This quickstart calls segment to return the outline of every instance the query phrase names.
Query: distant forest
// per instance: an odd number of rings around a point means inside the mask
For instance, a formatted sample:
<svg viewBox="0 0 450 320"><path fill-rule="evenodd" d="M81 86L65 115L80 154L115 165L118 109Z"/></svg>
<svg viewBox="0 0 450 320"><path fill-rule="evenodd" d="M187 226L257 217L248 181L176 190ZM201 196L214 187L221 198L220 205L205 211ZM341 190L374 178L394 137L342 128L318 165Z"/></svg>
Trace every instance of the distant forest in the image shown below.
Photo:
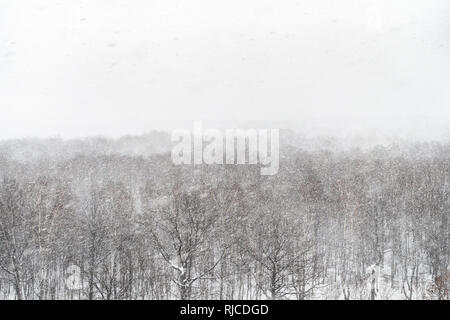
<svg viewBox="0 0 450 320"><path fill-rule="evenodd" d="M116 139L92 138L74 140L50 139L11 140L0 142L0 299L449 299L450 143L415 143L403 141L391 144L357 147L346 146L332 138L306 139L290 131L282 131L279 174L261 177L258 165L173 165L170 156L171 141L168 133L153 132L146 135Z"/></svg>

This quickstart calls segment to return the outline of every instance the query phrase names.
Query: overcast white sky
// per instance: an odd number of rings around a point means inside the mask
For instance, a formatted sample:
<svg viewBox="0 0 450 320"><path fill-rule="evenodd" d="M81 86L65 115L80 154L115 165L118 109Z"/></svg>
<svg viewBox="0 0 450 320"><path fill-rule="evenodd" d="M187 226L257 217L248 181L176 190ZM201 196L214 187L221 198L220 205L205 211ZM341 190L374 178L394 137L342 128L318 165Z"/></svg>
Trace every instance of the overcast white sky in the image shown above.
<svg viewBox="0 0 450 320"><path fill-rule="evenodd" d="M16 137L61 135L67 137L101 134L108 135L135 134L172 125L184 120L274 120L287 121L293 126L313 117L331 125L339 121L329 120L338 115L341 125L357 124L363 129L368 119L378 128L388 119L402 119L401 123L392 120L391 126L408 126L412 129L425 118L432 127L448 127L450 123L450 2L446 0L308 0L304 1L230 0L115 0L0 0L0 139Z"/></svg>

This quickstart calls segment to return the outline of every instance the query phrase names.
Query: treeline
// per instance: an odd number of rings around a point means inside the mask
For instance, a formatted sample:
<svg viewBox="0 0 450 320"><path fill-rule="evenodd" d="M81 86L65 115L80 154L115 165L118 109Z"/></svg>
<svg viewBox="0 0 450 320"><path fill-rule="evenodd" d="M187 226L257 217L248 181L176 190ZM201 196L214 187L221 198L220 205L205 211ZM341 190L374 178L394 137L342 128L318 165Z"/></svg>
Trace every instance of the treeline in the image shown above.
<svg viewBox="0 0 450 320"><path fill-rule="evenodd" d="M173 166L168 153L145 156L107 153L72 152L62 157L49 156L17 160L17 150L4 144L0 158L0 298L7 299L449 299L449 279L450 146L441 144L401 145L360 150L303 150L297 146L283 147L279 173L273 176L261 176L259 167L250 165L225 165Z"/></svg>

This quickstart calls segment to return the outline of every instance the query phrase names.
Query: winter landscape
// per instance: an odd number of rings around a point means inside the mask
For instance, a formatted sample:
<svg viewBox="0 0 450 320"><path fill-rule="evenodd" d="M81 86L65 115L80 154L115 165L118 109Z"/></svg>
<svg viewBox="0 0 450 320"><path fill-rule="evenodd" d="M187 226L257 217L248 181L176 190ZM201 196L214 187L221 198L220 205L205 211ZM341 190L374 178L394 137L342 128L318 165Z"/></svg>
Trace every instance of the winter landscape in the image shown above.
<svg viewBox="0 0 450 320"><path fill-rule="evenodd" d="M450 8L448 0L226 0L113 0L0 0L0 300L435 300L449 300L450 268L449 218L450 214ZM227 130L242 130L244 138L229 137Z"/></svg>

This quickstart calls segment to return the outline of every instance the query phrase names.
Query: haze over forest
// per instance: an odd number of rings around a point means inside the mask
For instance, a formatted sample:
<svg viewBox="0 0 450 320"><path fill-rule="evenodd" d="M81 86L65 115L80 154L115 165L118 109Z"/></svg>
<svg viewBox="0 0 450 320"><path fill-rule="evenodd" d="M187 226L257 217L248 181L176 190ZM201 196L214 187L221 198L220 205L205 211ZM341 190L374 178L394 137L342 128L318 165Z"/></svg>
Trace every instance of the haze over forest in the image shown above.
<svg viewBox="0 0 450 320"><path fill-rule="evenodd" d="M450 89L450 2L446 0L287 0L281 1L139 0L0 0L0 299L156 299L373 299L420 299L449 300L450 278ZM192 129L194 120L203 121L204 128L280 128L279 169L275 175L261 176L260 164L175 165L171 158L171 131L176 128Z"/></svg>

